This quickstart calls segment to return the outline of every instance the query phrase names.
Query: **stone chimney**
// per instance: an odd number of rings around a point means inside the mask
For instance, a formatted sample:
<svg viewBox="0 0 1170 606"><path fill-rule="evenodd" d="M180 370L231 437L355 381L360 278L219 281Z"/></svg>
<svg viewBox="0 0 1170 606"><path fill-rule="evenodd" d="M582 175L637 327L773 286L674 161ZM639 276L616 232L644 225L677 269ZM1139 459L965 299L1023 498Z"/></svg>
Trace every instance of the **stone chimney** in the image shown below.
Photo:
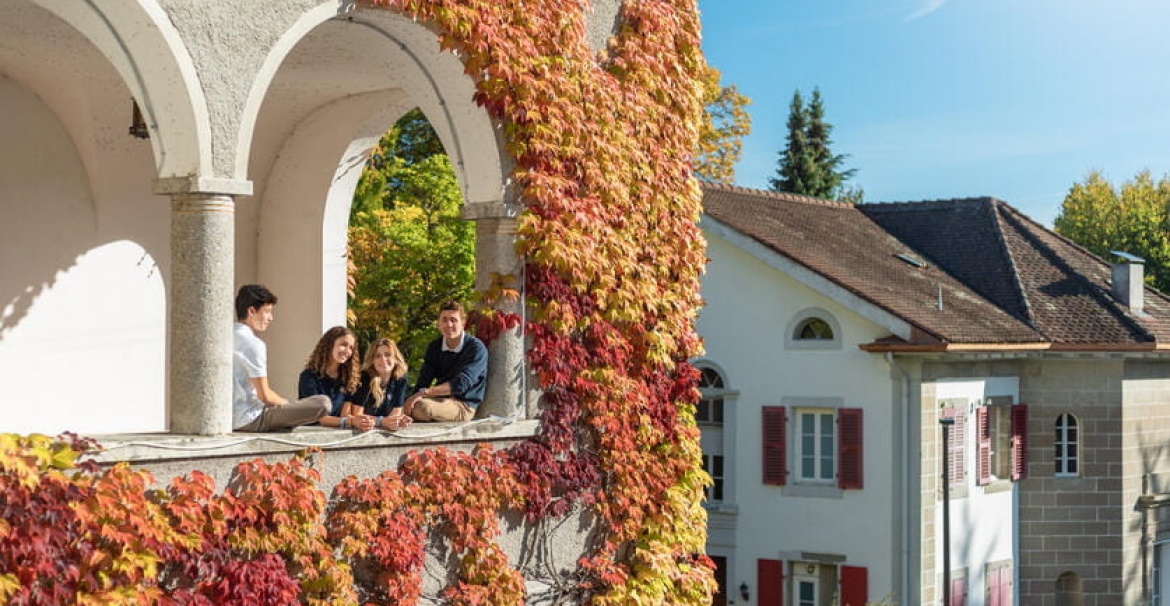
<svg viewBox="0 0 1170 606"><path fill-rule="evenodd" d="M1125 252L1111 251L1112 254L1120 259L1112 264L1112 294L1117 301L1126 306L1134 313L1143 313L1144 297L1144 259Z"/></svg>

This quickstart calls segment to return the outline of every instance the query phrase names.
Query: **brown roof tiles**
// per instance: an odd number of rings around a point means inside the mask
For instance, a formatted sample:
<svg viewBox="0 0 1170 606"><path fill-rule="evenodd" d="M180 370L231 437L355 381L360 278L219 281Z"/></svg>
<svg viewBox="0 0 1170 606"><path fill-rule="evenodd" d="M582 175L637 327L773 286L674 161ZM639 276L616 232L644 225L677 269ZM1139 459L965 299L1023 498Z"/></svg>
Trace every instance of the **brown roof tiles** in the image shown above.
<svg viewBox="0 0 1170 606"><path fill-rule="evenodd" d="M874 349L977 348L1152 349L1159 343L1170 343L1170 300L1150 288L1145 293L1145 314L1134 314L1109 294L1110 264L1036 223L1001 200L984 198L908 203L855 205L718 184L704 184L705 214L815 272L915 327L912 343L894 338L871 344ZM909 261L924 260L923 267Z"/></svg>

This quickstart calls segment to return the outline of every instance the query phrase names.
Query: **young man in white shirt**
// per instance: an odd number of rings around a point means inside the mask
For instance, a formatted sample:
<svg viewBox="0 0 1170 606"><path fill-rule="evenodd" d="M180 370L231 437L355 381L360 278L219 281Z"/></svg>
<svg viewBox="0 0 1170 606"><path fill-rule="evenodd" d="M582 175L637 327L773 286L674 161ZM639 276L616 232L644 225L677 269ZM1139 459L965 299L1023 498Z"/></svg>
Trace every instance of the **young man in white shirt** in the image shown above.
<svg viewBox="0 0 1170 606"><path fill-rule="evenodd" d="M319 395L292 402L277 394L268 384L266 344L255 335L265 331L273 319L273 309L277 301L276 296L263 285L243 285L235 298L236 323L234 327L233 350L233 424L234 431L251 432L263 432L286 429L315 422L330 412L331 403L327 397Z"/></svg>

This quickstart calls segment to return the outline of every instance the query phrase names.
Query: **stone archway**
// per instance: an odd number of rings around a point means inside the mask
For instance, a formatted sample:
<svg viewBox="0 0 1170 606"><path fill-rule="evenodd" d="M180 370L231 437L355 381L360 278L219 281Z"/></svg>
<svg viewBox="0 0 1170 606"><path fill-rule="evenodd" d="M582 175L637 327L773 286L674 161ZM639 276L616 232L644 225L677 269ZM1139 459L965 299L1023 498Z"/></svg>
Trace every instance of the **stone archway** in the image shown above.
<svg viewBox="0 0 1170 606"><path fill-rule="evenodd" d="M456 56L440 50L437 35L419 24L387 10L356 10L339 17L325 12L306 13L278 47L285 54L270 57L258 82L268 82L251 131L249 174L256 184L255 205L243 204L239 210L237 282L258 281L268 284L281 298L278 323L268 333L273 384L288 392L306 353L324 328L345 322L345 238L351 198L370 146L405 112L417 106L426 114L452 160L465 200L464 217L477 221L478 288L483 289L491 274L520 275L514 240L515 206L505 199L505 183L511 167L488 113L473 102L474 85ZM492 383L502 386L521 374L522 348L513 346L493 353L493 368L511 368ZM497 397L518 403L517 392Z"/></svg>
<svg viewBox="0 0 1170 606"><path fill-rule="evenodd" d="M206 115L199 116L190 62L160 9L131 0L96 3L53 0L12 0L0 6L0 86L5 114L0 120L0 155L5 157L0 177L0 256L19 261L0 271L0 308L6 335L0 337L0 375L16 372L20 380L6 380L5 402L43 401L64 375L85 396L54 398L62 403L10 424L9 430L56 433L166 430L167 305L171 274L168 206L151 193L160 176L196 173L210 158ZM133 99L144 109L151 136L147 141L128 135Z"/></svg>

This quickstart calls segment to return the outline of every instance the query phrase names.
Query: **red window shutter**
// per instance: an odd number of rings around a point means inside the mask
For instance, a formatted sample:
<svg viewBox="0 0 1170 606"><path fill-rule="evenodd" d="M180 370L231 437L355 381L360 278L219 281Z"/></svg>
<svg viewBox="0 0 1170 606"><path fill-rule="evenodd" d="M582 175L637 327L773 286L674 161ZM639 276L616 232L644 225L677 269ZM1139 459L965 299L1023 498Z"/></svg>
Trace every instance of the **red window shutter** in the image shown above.
<svg viewBox="0 0 1170 606"><path fill-rule="evenodd" d="M1015 481L1027 479L1028 452L1027 427L1027 405L1019 404L1012 407L1011 413L1012 451L1012 466L1011 479Z"/></svg>
<svg viewBox="0 0 1170 606"><path fill-rule="evenodd" d="M786 410L782 407L774 407L764 406L762 410L763 448L763 483L767 485L785 485L787 471L786 448Z"/></svg>
<svg viewBox="0 0 1170 606"><path fill-rule="evenodd" d="M1013 567L1009 566L1005 566L989 571L987 583L988 583L988 606L1012 606L1012 601Z"/></svg>
<svg viewBox="0 0 1170 606"><path fill-rule="evenodd" d="M986 485L990 483L991 477L991 430L989 409L985 406L981 406L976 409L978 448L977 473L977 484Z"/></svg>
<svg viewBox="0 0 1170 606"><path fill-rule="evenodd" d="M967 606L967 579L963 577L951 579L951 601L950 606Z"/></svg>
<svg viewBox="0 0 1170 606"><path fill-rule="evenodd" d="M758 559L758 576L757 583L759 596L758 600L759 606L783 606L783 560Z"/></svg>
<svg viewBox="0 0 1170 606"><path fill-rule="evenodd" d="M953 419L954 423L948 431L949 442L947 446L948 452L948 466L947 475L949 483L952 487L963 485L966 481L965 440L965 425L966 419L965 410L961 408L948 408L943 410L943 418Z"/></svg>
<svg viewBox="0 0 1170 606"><path fill-rule="evenodd" d="M840 577L841 593L840 606L865 606L868 599L867 567L842 566L840 570Z"/></svg>
<svg viewBox="0 0 1170 606"><path fill-rule="evenodd" d="M863 436L862 409L848 408L838 409L838 486L843 489L861 489L863 485Z"/></svg>

